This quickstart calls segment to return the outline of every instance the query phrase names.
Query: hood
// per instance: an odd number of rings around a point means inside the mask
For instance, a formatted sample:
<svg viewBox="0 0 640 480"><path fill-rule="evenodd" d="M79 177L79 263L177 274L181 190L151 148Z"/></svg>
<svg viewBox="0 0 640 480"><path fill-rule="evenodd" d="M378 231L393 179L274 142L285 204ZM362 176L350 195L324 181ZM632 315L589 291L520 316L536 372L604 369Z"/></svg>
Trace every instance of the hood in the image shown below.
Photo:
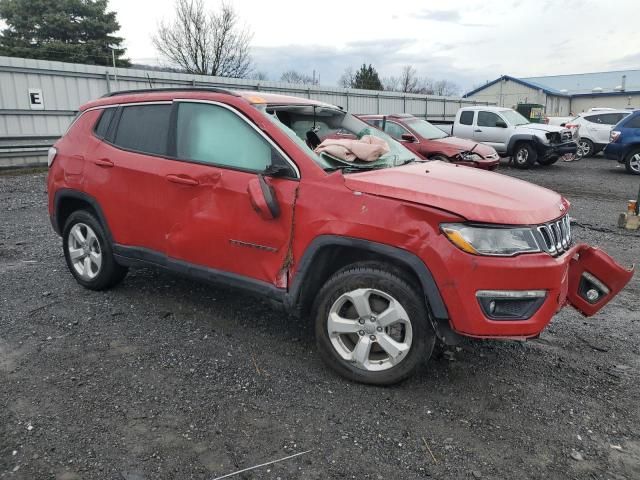
<svg viewBox="0 0 640 480"><path fill-rule="evenodd" d="M540 124L534 123L522 125L515 127L518 133L525 131L533 131L554 132L561 132L567 130L566 128L561 126L555 125Z"/></svg>
<svg viewBox="0 0 640 480"><path fill-rule="evenodd" d="M455 148L461 152L473 149L474 153L477 153L482 156L485 157L496 153L495 149L491 146L473 141L452 136L430 141L439 144L443 144L450 148Z"/></svg>
<svg viewBox="0 0 640 480"><path fill-rule="evenodd" d="M566 213L569 207L569 202L558 194L552 191L527 182L492 172L436 161L415 163L400 167L348 174L344 176L346 186L352 190L374 195L388 197L442 209L459 215L471 221L500 224L519 225L544 223L557 218Z"/></svg>

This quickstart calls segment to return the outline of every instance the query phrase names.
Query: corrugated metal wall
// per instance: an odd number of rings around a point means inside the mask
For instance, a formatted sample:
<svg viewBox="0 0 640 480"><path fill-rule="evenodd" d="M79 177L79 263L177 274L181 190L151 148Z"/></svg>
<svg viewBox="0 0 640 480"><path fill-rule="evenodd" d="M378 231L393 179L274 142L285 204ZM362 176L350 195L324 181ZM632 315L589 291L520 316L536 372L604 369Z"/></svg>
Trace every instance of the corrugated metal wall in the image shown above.
<svg viewBox="0 0 640 480"><path fill-rule="evenodd" d="M0 167L31 163L35 155L42 155L53 141L63 133L80 105L111 91L132 89L191 86L257 90L309 98L340 106L353 113L408 113L434 120L452 120L459 108L465 105L488 104L477 100L401 93L313 86L302 86L282 83L120 68L115 69L108 67L8 57L0 57ZM42 91L43 110L33 110L30 102L29 89L38 89Z"/></svg>

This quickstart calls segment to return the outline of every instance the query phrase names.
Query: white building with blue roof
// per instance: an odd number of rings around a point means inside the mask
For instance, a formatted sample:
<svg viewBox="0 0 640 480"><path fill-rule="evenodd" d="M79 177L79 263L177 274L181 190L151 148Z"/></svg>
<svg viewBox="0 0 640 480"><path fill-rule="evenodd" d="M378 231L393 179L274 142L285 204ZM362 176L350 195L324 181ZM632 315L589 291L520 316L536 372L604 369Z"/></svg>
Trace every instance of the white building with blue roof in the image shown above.
<svg viewBox="0 0 640 480"><path fill-rule="evenodd" d="M640 69L619 71L520 78L504 75L467 93L463 97L494 103L501 106L516 108L518 104L542 104L546 116L567 116L585 111L595 107L625 108L640 108Z"/></svg>

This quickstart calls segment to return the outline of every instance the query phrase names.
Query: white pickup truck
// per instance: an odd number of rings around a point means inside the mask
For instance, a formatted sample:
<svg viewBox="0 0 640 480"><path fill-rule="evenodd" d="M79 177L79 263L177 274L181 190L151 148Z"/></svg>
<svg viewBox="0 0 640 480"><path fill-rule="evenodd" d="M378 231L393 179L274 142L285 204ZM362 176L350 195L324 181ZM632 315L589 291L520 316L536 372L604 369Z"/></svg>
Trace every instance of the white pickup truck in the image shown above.
<svg viewBox="0 0 640 480"><path fill-rule="evenodd" d="M562 156L566 154L576 154L578 147L578 132L559 126L531 123L524 117L513 109L493 106L462 107L457 113L451 132L447 132L457 137L469 139L492 146L503 157L512 157L515 167L525 169L533 165L536 161L542 165L550 165L554 163Z"/></svg>

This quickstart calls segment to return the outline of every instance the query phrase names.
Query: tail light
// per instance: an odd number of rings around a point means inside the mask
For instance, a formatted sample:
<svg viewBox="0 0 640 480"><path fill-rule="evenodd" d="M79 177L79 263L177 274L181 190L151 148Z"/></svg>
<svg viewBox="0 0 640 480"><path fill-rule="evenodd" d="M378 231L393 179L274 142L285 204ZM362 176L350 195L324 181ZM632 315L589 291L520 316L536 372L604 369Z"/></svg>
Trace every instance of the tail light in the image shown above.
<svg viewBox="0 0 640 480"><path fill-rule="evenodd" d="M51 166L55 159L57 153L57 149L54 147L50 147L48 151L47 157L47 161L48 167L52 167Z"/></svg>
<svg viewBox="0 0 640 480"><path fill-rule="evenodd" d="M621 132L619 131L611 131L610 136L610 142L613 143L617 141L621 134Z"/></svg>

